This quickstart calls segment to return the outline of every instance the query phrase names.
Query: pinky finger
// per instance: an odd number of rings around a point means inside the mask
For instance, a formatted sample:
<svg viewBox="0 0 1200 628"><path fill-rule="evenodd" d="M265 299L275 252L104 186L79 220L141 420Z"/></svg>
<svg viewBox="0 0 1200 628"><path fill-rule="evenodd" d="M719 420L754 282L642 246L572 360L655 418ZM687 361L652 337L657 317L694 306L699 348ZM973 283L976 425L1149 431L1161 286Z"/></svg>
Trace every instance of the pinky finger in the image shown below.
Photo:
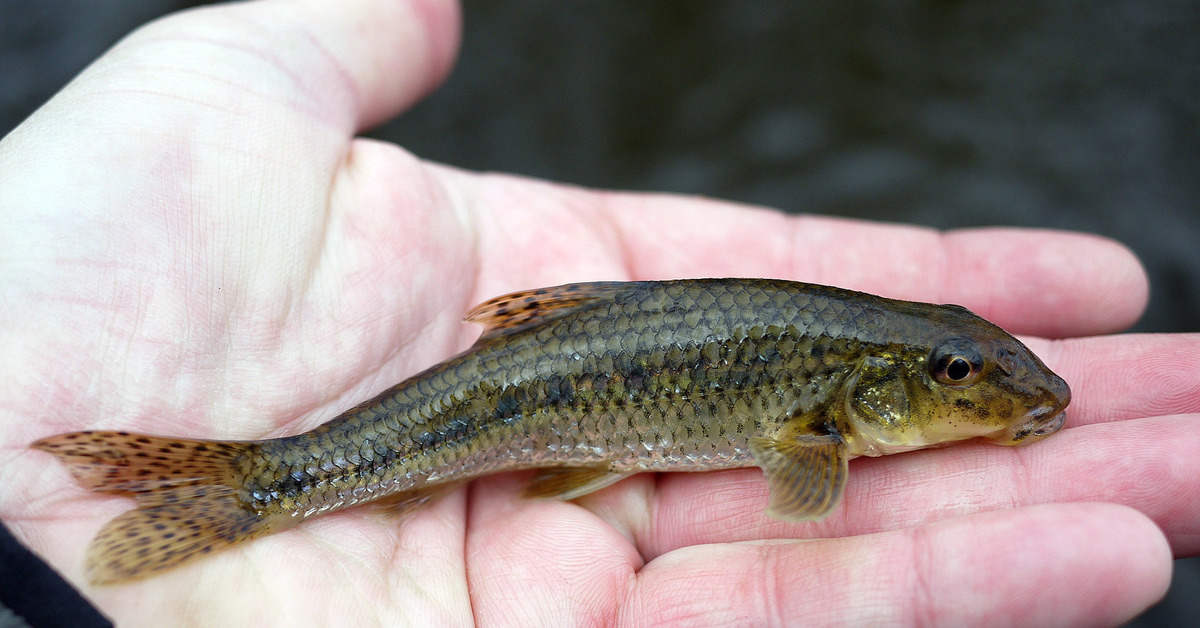
<svg viewBox="0 0 1200 628"><path fill-rule="evenodd" d="M1172 558L1166 540L1151 521L1130 508L1108 504L1056 504L969 516L908 529L840 539L762 541L686 547L661 556L642 568L622 610L622 624L669 625L841 625L996 625L1031 626L1116 625L1131 618L1159 599L1169 584Z"/></svg>

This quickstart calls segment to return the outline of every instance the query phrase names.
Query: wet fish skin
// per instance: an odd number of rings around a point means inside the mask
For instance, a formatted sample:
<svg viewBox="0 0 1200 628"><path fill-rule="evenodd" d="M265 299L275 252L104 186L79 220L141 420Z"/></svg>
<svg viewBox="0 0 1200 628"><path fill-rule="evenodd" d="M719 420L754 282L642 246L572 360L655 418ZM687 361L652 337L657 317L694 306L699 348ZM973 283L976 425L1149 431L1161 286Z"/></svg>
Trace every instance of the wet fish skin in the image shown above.
<svg viewBox="0 0 1200 628"><path fill-rule="evenodd" d="M104 526L89 552L89 575L95 582L117 581L164 569L220 547L292 526L310 516L374 500L406 512L474 477L502 471L540 468L529 494L572 499L641 471L697 471L760 465L768 479L771 514L796 521L824 516L839 502L850 457L891 453L981 437L1006 445L1031 443L1059 430L1070 395L1067 385L1011 335L962 308L898 301L829 287L760 278L574 284L504 296L479 306L467 319L488 325L479 341L465 352L404 381L308 433L258 442L213 443L110 432L85 432L52 437L34 444L57 455L84 485L98 490L133 493L140 506Z"/></svg>

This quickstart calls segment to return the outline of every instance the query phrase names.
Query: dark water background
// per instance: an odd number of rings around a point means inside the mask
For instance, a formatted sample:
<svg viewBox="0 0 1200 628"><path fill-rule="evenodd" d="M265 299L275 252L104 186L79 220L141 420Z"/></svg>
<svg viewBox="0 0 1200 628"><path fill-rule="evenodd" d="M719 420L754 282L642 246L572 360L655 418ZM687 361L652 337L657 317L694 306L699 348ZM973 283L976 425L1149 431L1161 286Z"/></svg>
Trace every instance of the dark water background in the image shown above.
<svg viewBox="0 0 1200 628"><path fill-rule="evenodd" d="M1137 331L1200 331L1200 3L1181 0L978 1L888 0L639 1L465 0L464 51L447 85L410 113L372 134L401 144L419 156L470 169L505 171L596 187L695 193L805 212L909 222L943 228L997 224L1054 227L1099 233L1123 241L1140 255L1151 275L1151 303ZM6 133L119 37L148 19L197 3L174 0L124 0L120 2L0 0L0 134ZM1173 589L1166 599L1130 626L1192 626L1200 622L1200 558L1177 561Z"/></svg>

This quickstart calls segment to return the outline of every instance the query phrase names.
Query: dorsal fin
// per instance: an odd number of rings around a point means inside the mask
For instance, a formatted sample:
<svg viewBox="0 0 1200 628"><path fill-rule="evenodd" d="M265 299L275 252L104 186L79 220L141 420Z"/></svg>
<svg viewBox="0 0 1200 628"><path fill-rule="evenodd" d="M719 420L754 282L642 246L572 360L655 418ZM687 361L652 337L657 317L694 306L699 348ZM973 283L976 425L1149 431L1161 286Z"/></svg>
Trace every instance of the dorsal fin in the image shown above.
<svg viewBox="0 0 1200 628"><path fill-rule="evenodd" d="M496 297L477 306L464 318L466 322L483 324L485 328L479 340L486 340L564 315L601 299L609 299L628 286L629 282L592 282L567 284L553 287L522 291Z"/></svg>

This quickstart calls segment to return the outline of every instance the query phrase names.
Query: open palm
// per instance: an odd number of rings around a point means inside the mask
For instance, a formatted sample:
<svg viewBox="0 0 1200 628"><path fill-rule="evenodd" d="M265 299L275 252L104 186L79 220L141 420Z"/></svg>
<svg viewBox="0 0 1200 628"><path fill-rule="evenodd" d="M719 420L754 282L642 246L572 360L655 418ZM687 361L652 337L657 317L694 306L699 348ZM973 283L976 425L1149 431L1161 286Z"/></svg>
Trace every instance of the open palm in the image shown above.
<svg viewBox="0 0 1200 628"><path fill-rule="evenodd" d="M342 512L135 583L92 588L81 575L86 544L102 524L130 507L132 502L79 489L49 455L27 448L38 437L87 428L122 429L192 438L255 439L298 433L469 345L478 331L460 322L470 305L503 292L570 281L697 276L770 276L831 283L903 298L961 303L1015 332L1055 338L1110 332L1131 323L1145 304L1146 285L1136 260L1116 244L1076 234L999 230L951 233L780 214L695 199L588 191L498 175L477 175L423 162L394 146L353 138L357 131L399 112L442 79L456 50L457 8L450 2L363 1L342 3L262 2L194 11L152 24L123 41L6 139L0 149L0 365L5 391L0 410L0 518L122 624L315 625L511 623L515 625L677 621L689 623L961 622L982 619L1019 624L1117 623L1156 599L1170 575L1170 556L1196 554L1200 535L1200 468L1200 402L1200 376L1194 370L1200 341L1182 336L1031 340L1031 346L1076 389L1065 432L1028 450L975 445L853 462L846 503L823 523L787 524L765 518L766 488L759 470L638 476L574 503L521 500L517 473L482 479L401 522L363 508Z"/></svg>

